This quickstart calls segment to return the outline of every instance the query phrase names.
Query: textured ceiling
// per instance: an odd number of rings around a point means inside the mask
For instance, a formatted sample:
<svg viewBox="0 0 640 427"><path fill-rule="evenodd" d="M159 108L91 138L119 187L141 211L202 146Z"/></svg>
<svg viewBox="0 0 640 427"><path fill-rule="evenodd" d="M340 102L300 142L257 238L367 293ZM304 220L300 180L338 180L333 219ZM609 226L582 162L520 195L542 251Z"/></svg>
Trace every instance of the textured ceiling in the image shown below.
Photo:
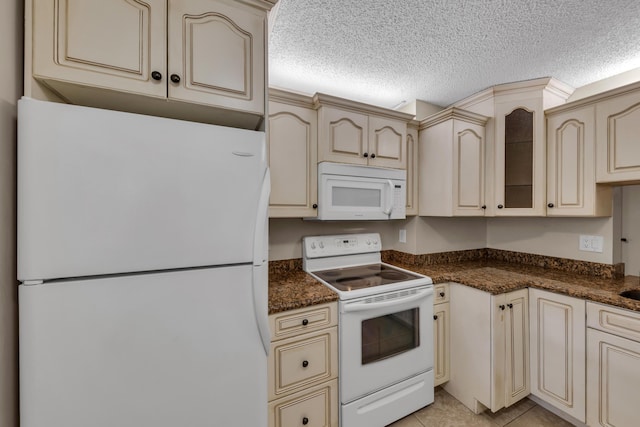
<svg viewBox="0 0 640 427"><path fill-rule="evenodd" d="M640 66L640 0L284 0L280 1L272 16L269 50L270 85L308 94L321 92L390 108L402 102L417 99L445 106L492 85L541 77L553 77L575 88Z"/></svg>

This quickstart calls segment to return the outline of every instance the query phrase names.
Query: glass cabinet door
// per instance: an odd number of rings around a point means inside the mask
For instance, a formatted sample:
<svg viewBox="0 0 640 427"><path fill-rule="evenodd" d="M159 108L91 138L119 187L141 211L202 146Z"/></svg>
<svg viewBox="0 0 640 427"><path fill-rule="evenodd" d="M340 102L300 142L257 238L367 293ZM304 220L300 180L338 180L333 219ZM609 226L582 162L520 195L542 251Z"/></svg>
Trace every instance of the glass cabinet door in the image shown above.
<svg viewBox="0 0 640 427"><path fill-rule="evenodd" d="M518 107L505 117L504 158L505 165L504 172L504 208L533 208L533 135L534 113Z"/></svg>

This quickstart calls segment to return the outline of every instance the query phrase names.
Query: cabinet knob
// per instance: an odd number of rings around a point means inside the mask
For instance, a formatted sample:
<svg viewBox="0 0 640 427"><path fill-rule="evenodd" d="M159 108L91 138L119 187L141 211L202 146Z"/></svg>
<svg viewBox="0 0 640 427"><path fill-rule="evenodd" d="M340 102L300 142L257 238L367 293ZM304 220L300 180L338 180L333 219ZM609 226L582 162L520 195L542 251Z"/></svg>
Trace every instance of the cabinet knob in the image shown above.
<svg viewBox="0 0 640 427"><path fill-rule="evenodd" d="M487 208L486 205L481 205L483 206L480 208L485 209Z"/></svg>
<svg viewBox="0 0 640 427"><path fill-rule="evenodd" d="M179 83L180 81L181 80L179 75L175 74L171 74L170 79L173 83Z"/></svg>
<svg viewBox="0 0 640 427"><path fill-rule="evenodd" d="M436 320L438 319L438 316L437 315L433 315L433 319Z"/></svg>
<svg viewBox="0 0 640 427"><path fill-rule="evenodd" d="M307 360L305 360L302 362L302 366L305 368L308 367L309 363Z"/></svg>
<svg viewBox="0 0 640 427"><path fill-rule="evenodd" d="M152 79L158 81L162 79L162 75L161 73L157 71L153 71L151 74Z"/></svg>
<svg viewBox="0 0 640 427"><path fill-rule="evenodd" d="M363 155L363 157L367 158L369 156L367 152L364 152Z"/></svg>
<svg viewBox="0 0 640 427"><path fill-rule="evenodd" d="M553 208L554 206L554 204L552 203L548 203L548 208Z"/></svg>
<svg viewBox="0 0 640 427"><path fill-rule="evenodd" d="M507 305L511 310L513 308L513 304L511 303L507 304Z"/></svg>
<svg viewBox="0 0 640 427"><path fill-rule="evenodd" d="M317 209L318 207L318 206L315 202L312 206L313 209Z"/></svg>
<svg viewBox="0 0 640 427"><path fill-rule="evenodd" d="M444 297L445 296L445 292L441 292L439 293L440 297Z"/></svg>
<svg viewBox="0 0 640 427"><path fill-rule="evenodd" d="M303 425L307 425L309 423L309 419L307 417L303 417L302 422Z"/></svg>
<svg viewBox="0 0 640 427"><path fill-rule="evenodd" d="M505 310L506 306L505 308L505 305L499 305L499 307L501 310Z"/></svg>
<svg viewBox="0 0 640 427"><path fill-rule="evenodd" d="M372 153L371 156L371 158L375 158L376 157L375 153Z"/></svg>
<svg viewBox="0 0 640 427"><path fill-rule="evenodd" d="M308 325L309 322L308 319L307 320L306 318L302 320L302 325L304 326Z"/></svg>
<svg viewBox="0 0 640 427"><path fill-rule="evenodd" d="M500 204L496 207L499 209L503 209L504 206L501 204Z"/></svg>

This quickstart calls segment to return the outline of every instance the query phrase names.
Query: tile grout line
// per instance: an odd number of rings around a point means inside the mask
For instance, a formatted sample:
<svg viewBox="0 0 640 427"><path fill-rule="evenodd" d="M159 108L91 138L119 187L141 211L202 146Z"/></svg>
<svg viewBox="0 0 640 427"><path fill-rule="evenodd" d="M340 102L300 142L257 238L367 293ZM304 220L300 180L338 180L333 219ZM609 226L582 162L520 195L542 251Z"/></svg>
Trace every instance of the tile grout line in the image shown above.
<svg viewBox="0 0 640 427"><path fill-rule="evenodd" d="M534 406L533 406L529 408L512 420L503 426L506 427L507 427L523 416L534 408L536 407Z"/></svg>

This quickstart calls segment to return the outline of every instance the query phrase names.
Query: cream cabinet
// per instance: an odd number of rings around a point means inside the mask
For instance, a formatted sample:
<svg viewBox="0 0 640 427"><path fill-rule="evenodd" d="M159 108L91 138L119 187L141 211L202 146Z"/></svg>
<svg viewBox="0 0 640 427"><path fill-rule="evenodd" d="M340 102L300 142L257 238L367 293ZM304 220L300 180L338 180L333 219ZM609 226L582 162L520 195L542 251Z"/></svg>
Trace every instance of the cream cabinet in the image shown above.
<svg viewBox="0 0 640 427"><path fill-rule="evenodd" d="M184 103L230 111L230 116L238 111L253 115L253 119L246 117L248 127L256 127L264 115L265 108L266 20L268 11L277 0L249 0L241 2L226 0L152 0L144 2L136 0L101 1L97 0L31 0L32 21L27 26L32 30L26 34L33 50L27 53L34 77L72 103L102 106L112 106L126 103L143 112L157 113L167 108L146 104L138 98L114 98L113 92L140 95L178 102L177 108ZM91 88L109 92L87 91Z"/></svg>
<svg viewBox="0 0 640 427"><path fill-rule="evenodd" d="M610 186L596 185L595 108L594 104L572 108L567 104L547 112L547 216L610 216L612 212L612 190Z"/></svg>
<svg viewBox="0 0 640 427"><path fill-rule="evenodd" d="M596 108L597 183L640 183L640 87L636 84L614 91L612 97L598 101Z"/></svg>
<svg viewBox="0 0 640 427"><path fill-rule="evenodd" d="M317 213L317 115L311 104L311 99L301 96L277 90L271 89L270 94L267 144L271 177L271 187L269 217L315 217Z"/></svg>
<svg viewBox="0 0 640 427"><path fill-rule="evenodd" d="M638 425L638 409L640 405L640 338L640 313L594 303L587 302L587 422L588 426L603 426L630 427Z"/></svg>
<svg viewBox="0 0 640 427"><path fill-rule="evenodd" d="M529 370L529 319L528 290L524 289L503 294L494 295L460 284L450 284L451 345L450 350L450 379L444 386L445 390L477 414L487 408L494 412L502 408L507 407L528 395L530 391Z"/></svg>
<svg viewBox="0 0 640 427"><path fill-rule="evenodd" d="M428 216L484 216L486 208L485 201L485 127L488 117L455 108L450 108L420 121L419 150L419 215Z"/></svg>
<svg viewBox="0 0 640 427"><path fill-rule="evenodd" d="M529 289L531 384L531 393L537 397L584 423L586 419L586 379L585 375L586 363L585 355L586 347L585 339L586 333L586 304L584 300L537 289Z"/></svg>
<svg viewBox="0 0 640 427"><path fill-rule="evenodd" d="M406 215L409 216L418 214L418 209L419 191L418 187L419 173L418 127L418 122L414 121L410 121L407 126L406 148L407 154L407 162L406 189L407 193L406 200Z"/></svg>
<svg viewBox="0 0 640 427"><path fill-rule="evenodd" d="M286 427L299 425L323 427L338 427L338 398L337 377L338 369L337 304L335 302L269 315L272 340L268 363L269 427Z"/></svg>
<svg viewBox="0 0 640 427"><path fill-rule="evenodd" d="M409 114L385 109L342 99L323 94L314 94L314 100L318 113L318 162L326 161L402 169L407 169L407 150L406 146L407 122L413 117Z"/></svg>
<svg viewBox="0 0 640 427"><path fill-rule="evenodd" d="M449 301L449 285L445 283L434 285L434 304L433 313L434 319L433 323L434 329L434 387L449 381L450 371L449 355L450 349L450 324Z"/></svg>

